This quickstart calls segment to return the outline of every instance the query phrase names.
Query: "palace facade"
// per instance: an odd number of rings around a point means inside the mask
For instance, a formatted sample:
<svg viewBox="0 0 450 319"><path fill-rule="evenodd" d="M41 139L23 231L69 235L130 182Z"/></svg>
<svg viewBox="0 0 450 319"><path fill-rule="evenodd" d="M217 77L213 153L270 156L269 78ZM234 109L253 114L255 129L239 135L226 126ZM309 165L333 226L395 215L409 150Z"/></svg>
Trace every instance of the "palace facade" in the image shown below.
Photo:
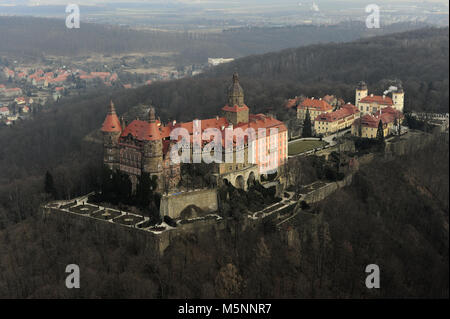
<svg viewBox="0 0 450 319"><path fill-rule="evenodd" d="M212 175L216 177L216 183L220 185L225 179L237 187L245 189L250 180L258 179L261 175L275 171L287 163L288 149L288 138L286 125L274 118L263 114L250 114L250 110L244 101L244 91L240 85L238 75L235 73L228 91L228 102L222 109L222 114L213 118L183 123L172 122L165 124L157 120L154 107L150 107L147 120L141 120L137 119L128 124L118 118L113 102L109 105L107 115L102 127L104 151L104 164L112 170L118 170L129 175L134 188L140 175L144 172L157 177L159 192L176 191L181 179L181 165L191 165L184 163L175 163L171 158L171 150L178 141L171 139L171 132L177 128L183 128L189 133L190 137L189 147L192 155L195 127L196 123L201 123L200 133L203 134L208 128L214 128L221 132L223 152L222 160L210 164ZM235 136L233 140L233 148L232 161L226 162L225 140L226 132L230 130L242 129L245 133L251 128L257 133L262 130L266 132L265 136L257 135L254 140L244 135L244 161L238 160L237 153L239 145ZM277 159L275 167L269 163L260 160L260 152L275 154ZM202 147L211 141L202 140ZM276 133L276 139L272 133L274 128Z"/></svg>

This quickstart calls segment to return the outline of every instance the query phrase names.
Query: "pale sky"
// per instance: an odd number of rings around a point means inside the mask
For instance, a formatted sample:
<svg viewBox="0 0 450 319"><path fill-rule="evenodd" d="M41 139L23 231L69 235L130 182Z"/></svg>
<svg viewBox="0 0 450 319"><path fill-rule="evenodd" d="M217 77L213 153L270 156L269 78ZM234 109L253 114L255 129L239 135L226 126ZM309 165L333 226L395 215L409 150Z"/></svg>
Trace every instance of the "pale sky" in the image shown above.
<svg viewBox="0 0 450 319"><path fill-rule="evenodd" d="M205 4L206 5L211 4L228 5L232 3L236 4L240 3L247 4L250 2L265 4L277 4L300 3L311 3L314 1L302 0L255 0L251 1L247 0L70 0L72 1L64 0L0 0L0 4L17 5L66 5L69 3L75 3L81 5L106 4L107 3L137 3L141 2L146 3L153 3L157 4L164 3ZM371 2L380 4L387 3L391 4L412 3L423 3L426 1L420 0L371 0ZM448 5L448 0L427 0L426 3L438 3ZM368 2L369 1L353 0L347 0L345 1L341 1L347 4L354 3ZM319 6L321 2L330 2L329 1L314 0Z"/></svg>

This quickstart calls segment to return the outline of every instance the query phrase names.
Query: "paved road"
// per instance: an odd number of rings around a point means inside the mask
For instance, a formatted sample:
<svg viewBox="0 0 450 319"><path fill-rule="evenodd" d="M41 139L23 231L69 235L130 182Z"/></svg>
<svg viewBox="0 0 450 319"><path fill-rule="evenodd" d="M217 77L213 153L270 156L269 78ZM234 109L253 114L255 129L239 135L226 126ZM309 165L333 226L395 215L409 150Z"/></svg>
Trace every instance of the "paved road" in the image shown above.
<svg viewBox="0 0 450 319"><path fill-rule="evenodd" d="M348 129L344 130L334 134L324 137L323 140L330 144L329 145L329 146L333 146L337 144L337 142L333 140L335 138L333 137L342 136L347 133L351 132L351 128Z"/></svg>

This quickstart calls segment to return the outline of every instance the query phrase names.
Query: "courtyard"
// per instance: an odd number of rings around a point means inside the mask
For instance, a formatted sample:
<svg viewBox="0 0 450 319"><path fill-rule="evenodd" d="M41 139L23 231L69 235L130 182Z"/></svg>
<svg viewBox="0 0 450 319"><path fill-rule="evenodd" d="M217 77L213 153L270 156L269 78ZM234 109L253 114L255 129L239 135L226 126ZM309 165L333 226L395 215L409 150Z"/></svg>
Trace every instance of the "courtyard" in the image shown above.
<svg viewBox="0 0 450 319"><path fill-rule="evenodd" d="M316 140L297 140L299 141L294 141L288 144L288 155L291 156L296 155L319 148L321 148L328 144L324 141Z"/></svg>

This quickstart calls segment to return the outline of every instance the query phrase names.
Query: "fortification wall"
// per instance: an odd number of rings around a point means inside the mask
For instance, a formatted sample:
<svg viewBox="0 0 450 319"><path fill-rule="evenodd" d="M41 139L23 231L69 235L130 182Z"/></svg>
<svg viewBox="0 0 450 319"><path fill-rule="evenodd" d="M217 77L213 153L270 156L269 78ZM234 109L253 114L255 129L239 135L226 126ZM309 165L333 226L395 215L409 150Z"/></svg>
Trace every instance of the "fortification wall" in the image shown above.
<svg viewBox="0 0 450 319"><path fill-rule="evenodd" d="M307 203L310 204L318 202L324 199L331 194L340 188L350 185L352 182L353 174L348 174L343 180L335 182L331 182L326 184L322 187L312 191L309 193L302 196L301 200L303 200Z"/></svg>
<svg viewBox="0 0 450 319"><path fill-rule="evenodd" d="M148 254L156 258L169 246L171 237L172 237L175 230L170 230L157 234L134 227L126 226L111 222L67 212L56 208L52 208L41 206L42 217L46 220L56 221L60 225L64 227L69 227L74 226L105 238L115 238L115 240L119 241L124 245L135 245Z"/></svg>
<svg viewBox="0 0 450 319"><path fill-rule="evenodd" d="M227 220L223 219L209 218L200 219L190 223L179 225L174 229L167 230L162 232L156 233L135 227L127 226L112 222L89 217L72 213L56 208L41 206L41 211L42 215L45 220L57 222L59 226L67 230L71 227L76 227L92 234L96 234L104 238L114 238L114 240L120 241L121 245L138 247L142 252L151 256L156 259L163 254L165 250L177 237L202 233L207 232L218 234L226 228Z"/></svg>
<svg viewBox="0 0 450 319"><path fill-rule="evenodd" d="M217 189L203 189L189 192L185 192L171 195L166 195L161 198L160 213L161 216L168 216L172 218L178 218L180 214L187 206L194 205L200 208L206 212L213 212L218 210Z"/></svg>
<svg viewBox="0 0 450 319"><path fill-rule="evenodd" d="M400 156L408 154L419 150L435 139L435 136L431 134L418 131L410 131L409 133L403 136L398 138L394 138L387 141L385 151L385 159L389 159L395 156Z"/></svg>

